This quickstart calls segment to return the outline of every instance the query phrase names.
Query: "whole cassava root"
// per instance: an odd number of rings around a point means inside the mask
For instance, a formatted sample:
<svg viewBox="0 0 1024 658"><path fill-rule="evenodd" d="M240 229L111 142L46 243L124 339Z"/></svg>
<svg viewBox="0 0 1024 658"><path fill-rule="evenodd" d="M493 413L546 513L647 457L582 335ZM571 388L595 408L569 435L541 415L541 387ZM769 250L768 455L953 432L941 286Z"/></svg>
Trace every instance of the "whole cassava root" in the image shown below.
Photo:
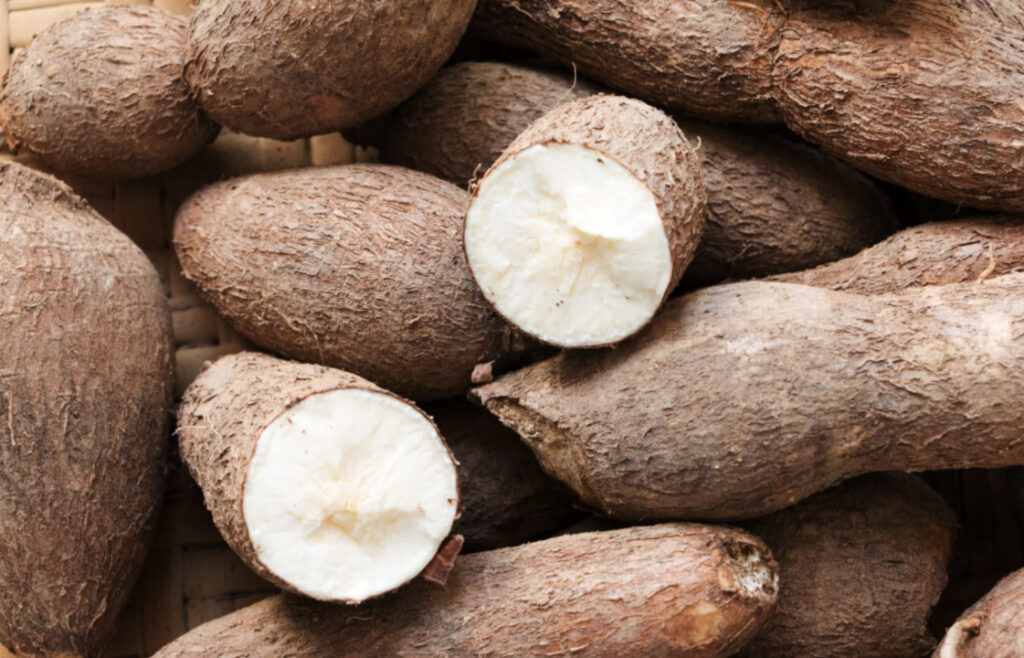
<svg viewBox="0 0 1024 658"><path fill-rule="evenodd" d="M986 595L966 611L948 630L943 640L933 654L933 658L1010 658L1024 654L1024 606L1020 605L1024 597L1024 569L1005 577Z"/></svg>
<svg viewBox="0 0 1024 658"><path fill-rule="evenodd" d="M581 517L582 513L574 509L571 499L557 487L555 482L543 472L532 453L515 434L500 424L491 414L462 398L425 404L424 409L431 416L458 462L462 512L452 532L464 536L466 550L482 550L516 545L546 536L569 525Z"/></svg>
<svg viewBox="0 0 1024 658"><path fill-rule="evenodd" d="M868 173L926 195L969 206L1007 210L1024 210L1024 163L1019 145L1024 136L1024 111L1017 91L1024 83L1024 21L1018 3L1005 0L915 0L908 2L865 0L823 3L816 0L789 0L784 4L789 14L774 62L773 93L787 124L795 131Z"/></svg>
<svg viewBox="0 0 1024 658"><path fill-rule="evenodd" d="M321 600L357 603L399 587L421 573L439 551L455 520L459 502L454 460L432 421L415 407L359 377L340 370L288 361L256 353L241 353L221 358L191 384L183 397L177 421L181 457L204 492L204 500L225 540L254 572L288 590Z"/></svg>
<svg viewBox="0 0 1024 658"><path fill-rule="evenodd" d="M684 277L700 282L755 277L804 269L850 255L888 235L896 226L892 209L885 196L860 173L816 149L764 131L738 131L677 119L691 143L697 146L707 187L708 213L701 240ZM420 92L388 116L350 135L359 142L380 147L383 161L425 171L462 185L486 172L510 143L534 121L560 104L597 93L597 87L567 74L507 63L464 62L442 70Z"/></svg>
<svg viewBox="0 0 1024 658"><path fill-rule="evenodd" d="M79 13L42 31L13 62L0 95L0 126L12 151L28 150L53 169L90 176L133 179L170 169L190 158L215 137L218 128L200 112L181 74L188 22L180 16L155 8L98 6Z"/></svg>
<svg viewBox="0 0 1024 658"><path fill-rule="evenodd" d="M58 180L11 163L0 165L0 400L0 592L0 654L20 657L97 655L140 570L161 500L173 380L170 320L166 299L155 269L140 250Z"/></svg>
<svg viewBox="0 0 1024 658"><path fill-rule="evenodd" d="M617 0L480 0L468 33L474 37L520 47L576 65L583 75L652 103L684 111L690 115L717 120L767 122L778 119L771 93L772 56L785 16L773 1L731 2L727 0L700 0L685 3L672 0L656 0L640 3Z"/></svg>
<svg viewBox="0 0 1024 658"><path fill-rule="evenodd" d="M470 20L477 0L351 0L326 4L269 0L237 0L229 3L204 0L197 5L190 28L184 74L206 112L224 125L257 136L290 139L339 130L377 116L409 97L436 72L454 50Z"/></svg>
<svg viewBox="0 0 1024 658"><path fill-rule="evenodd" d="M597 95L560 105L529 126L505 151L475 188L466 216L464 240L469 267L483 294L501 315L527 334L559 347L594 347L615 344L643 328L675 285L693 256L703 228L706 211L706 189L696 150L669 116L643 102L619 96Z"/></svg>
<svg viewBox="0 0 1024 658"><path fill-rule="evenodd" d="M575 656L725 656L737 650L757 629L774 607L777 585L775 564L761 540L737 530L680 523L568 536L463 557L444 589L418 582L391 597L371 602L354 610L320 605L290 597L274 597L199 627L157 652L159 658L215 655L256 658L287 655L320 656L528 655Z"/></svg>
<svg viewBox="0 0 1024 658"><path fill-rule="evenodd" d="M898 295L869 297L790 284L754 282L718 286L670 301L643 333L611 353L563 354L513 373L471 393L529 443L546 470L570 486L588 505L621 519L662 518L739 519L776 511L846 478L872 471L1005 466L1020 463L1024 453L1019 437L1024 411L1015 401L1024 391L1024 274L1009 274L981 283L917 288Z"/></svg>
<svg viewBox="0 0 1024 658"><path fill-rule="evenodd" d="M503 152L529 125L560 104L597 93L599 88L584 80L574 79L571 73L535 68L502 62L462 62L443 69L415 95L380 120L345 134L351 141L379 147L382 161L426 172L462 186L484 174Z"/></svg>
<svg viewBox="0 0 1024 658"><path fill-rule="evenodd" d="M936 644L927 628L928 616L945 586L956 520L943 499L920 479L912 475L884 473L864 476L820 493L792 507L747 524L747 528L767 542L779 564L781 584L778 607L753 640L741 649L740 656L774 657L809 656L828 658L871 656L921 656Z"/></svg>
<svg viewBox="0 0 1024 658"><path fill-rule="evenodd" d="M414 171L378 164L311 168L228 180L201 190L183 205L175 220L174 244L185 275L237 330L258 345L289 357L348 370L412 399L439 399L462 394L468 388L473 367L526 348L511 328L490 309L466 268L460 236L467 194L449 183Z"/></svg>
<svg viewBox="0 0 1024 658"><path fill-rule="evenodd" d="M861 294L884 294L922 286L969 282L1009 273L1024 271L1024 216L1003 215L970 217L959 220L925 224L907 229L874 246L846 259L808 270L771 277L773 281L803 284Z"/></svg>

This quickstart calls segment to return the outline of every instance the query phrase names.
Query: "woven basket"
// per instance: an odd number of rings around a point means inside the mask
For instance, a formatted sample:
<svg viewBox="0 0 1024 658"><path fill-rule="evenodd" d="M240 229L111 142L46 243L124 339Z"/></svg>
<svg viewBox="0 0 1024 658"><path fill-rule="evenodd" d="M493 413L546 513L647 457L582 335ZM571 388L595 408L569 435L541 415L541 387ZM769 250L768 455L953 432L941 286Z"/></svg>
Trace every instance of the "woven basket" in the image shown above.
<svg viewBox="0 0 1024 658"><path fill-rule="evenodd" d="M103 215L141 246L156 266L169 296L176 347L176 387L178 396L199 372L203 363L245 348L247 344L201 300L192 286L182 277L169 242L174 213L184 199L206 184L232 176L311 165L336 164L372 159L372 153L352 147L336 134L288 142L242 136L225 130L213 144L188 164L154 178L122 182L63 177ZM223 542L202 502L202 495L177 458L171 458L166 497L153 548L107 653L108 658L145 657L191 628L253 602L277 590L253 574ZM6 71L13 50L22 47L48 25L85 8L104 3L67 0L0 0L0 73ZM108 4L149 4L182 13L190 11L189 0L116 0ZM0 159L12 159L39 169L46 169L29 156L0 153Z"/></svg>

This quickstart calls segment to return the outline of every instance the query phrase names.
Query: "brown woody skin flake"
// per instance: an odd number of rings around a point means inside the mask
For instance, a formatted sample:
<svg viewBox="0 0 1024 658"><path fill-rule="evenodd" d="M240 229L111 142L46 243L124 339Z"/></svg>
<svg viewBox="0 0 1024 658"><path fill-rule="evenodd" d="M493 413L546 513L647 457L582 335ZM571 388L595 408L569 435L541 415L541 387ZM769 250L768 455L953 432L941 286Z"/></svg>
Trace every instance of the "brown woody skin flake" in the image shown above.
<svg viewBox="0 0 1024 658"><path fill-rule="evenodd" d="M679 118L675 119L700 157L706 183L708 213L700 243L683 280L703 283L764 276L808 268L849 256L889 235L898 226L886 196L862 174L817 149L763 130L730 129ZM595 85L566 73L497 62L464 62L442 70L422 91L384 118L349 134L355 141L380 147L383 161L425 171L461 186L481 177L515 138L545 113L566 102L600 93Z"/></svg>
<svg viewBox="0 0 1024 658"><path fill-rule="evenodd" d="M671 300L642 334L612 351L562 354L472 390L472 395L529 443L545 470L571 487L589 506L624 520L668 518L744 519L779 510L842 480L871 471L998 467L1023 463L1024 407L1017 403L1024 390L1024 274L1008 274L984 282L922 288L887 296L869 297L792 284L753 282L722 285Z"/></svg>
<svg viewBox="0 0 1024 658"><path fill-rule="evenodd" d="M1019 99L1024 82L1024 14L1016 0L846 0L828 3L817 0L783 0L788 16L774 63L773 92L786 123L795 131L866 172L925 195L969 206L1007 211L1024 210L1024 159L1020 145L1024 137L1024 108Z"/></svg>
<svg viewBox="0 0 1024 658"><path fill-rule="evenodd" d="M205 110L222 124L252 135L287 140L340 130L380 115L409 97L441 67L456 47L471 18L477 0L347 0L343 2L313 2L294 0L201 0L193 14L186 53L185 77Z"/></svg>
<svg viewBox="0 0 1024 658"><path fill-rule="evenodd" d="M661 0L480 0L468 33L475 38L523 48L577 66L581 74L636 97L698 117L723 121L772 122L778 118L771 92L772 55L785 17L774 0L697 0L691 1Z"/></svg>
<svg viewBox="0 0 1024 658"><path fill-rule="evenodd" d="M177 432L182 459L203 492L204 501L223 537L240 558L261 577L287 590L309 596L277 576L260 561L250 537L243 511L243 495L248 469L263 431L285 411L314 394L346 389L366 390L384 394L389 392L356 375L337 369L285 360L253 352L243 352L221 358L199 376L187 389L179 408Z"/></svg>
<svg viewBox="0 0 1024 658"><path fill-rule="evenodd" d="M188 22L180 16L152 7L100 6L83 11L44 30L14 59L0 94L0 128L6 132L8 146L16 152L23 148L39 157L47 166L59 171L104 178L136 178L156 174L187 161L216 136L219 127L207 119L191 96L181 72Z"/></svg>
<svg viewBox="0 0 1024 658"><path fill-rule="evenodd" d="M528 349L517 333L495 313L479 293L465 264L461 235L468 194L449 183L422 173L385 165L344 165L253 175L219 183L201 190L183 205L175 220L174 243L184 274L231 325L255 344L285 356L348 370L401 395L418 400L441 399L462 394L469 386L474 366Z"/></svg>
<svg viewBox="0 0 1024 658"><path fill-rule="evenodd" d="M919 478L907 474L881 473L863 476L820 493L792 507L744 525L769 545L780 567L781 587L777 609L751 642L738 655L751 658L811 656L818 658L859 658L863 656L922 656L936 644L927 627L928 615L944 590L957 519L942 498Z"/></svg>
<svg viewBox="0 0 1024 658"><path fill-rule="evenodd" d="M987 594L963 614L947 632L942 642L932 655L932 658L1015 658L1024 654L1024 570L1019 570L1004 578Z"/></svg>
<svg viewBox="0 0 1024 658"><path fill-rule="evenodd" d="M467 551L478 551L516 545L547 536L570 525L583 515L574 508L572 499L562 491L558 484L543 472L533 454L512 431L502 425L491 414L462 398L425 404L424 411L432 416L458 462L462 513L452 531L464 536Z"/></svg>
<svg viewBox="0 0 1024 658"><path fill-rule="evenodd" d="M761 541L739 530L683 524L669 524L599 533L578 534L463 557L443 588L420 581L393 595L354 609L320 605L293 597L271 598L195 629L157 652L157 658L181 658L217 655L223 658L276 658L280 656L572 656L584 657L661 656L709 657L730 655L749 639L773 609L776 595L775 564ZM758 580L743 561L759 557L764 563L763 587L747 588L743 583Z"/></svg>
<svg viewBox="0 0 1024 658"><path fill-rule="evenodd" d="M97 656L142 566L161 501L173 382L170 316L158 275L144 253L58 180L11 163L0 165L0 349L0 593L0 654L6 650L18 657Z"/></svg>
<svg viewBox="0 0 1024 658"><path fill-rule="evenodd" d="M1024 216L1005 215L1001 216L980 216L951 221L924 224L901 231L888 239L849 258L809 270L772 277L770 280L808 285L861 294L884 294L924 286L977 281L1004 274L1024 271Z"/></svg>
<svg viewBox="0 0 1024 658"><path fill-rule="evenodd" d="M668 297L692 259L703 230L707 210L707 194L702 170L695 144L690 143L675 122L661 111L641 101L620 96L600 94L560 105L532 124L516 138L489 170L481 182L482 187L489 175L508 160L531 147L553 143L579 145L617 162L647 187L654 197L668 242L673 270L664 297Z"/></svg>

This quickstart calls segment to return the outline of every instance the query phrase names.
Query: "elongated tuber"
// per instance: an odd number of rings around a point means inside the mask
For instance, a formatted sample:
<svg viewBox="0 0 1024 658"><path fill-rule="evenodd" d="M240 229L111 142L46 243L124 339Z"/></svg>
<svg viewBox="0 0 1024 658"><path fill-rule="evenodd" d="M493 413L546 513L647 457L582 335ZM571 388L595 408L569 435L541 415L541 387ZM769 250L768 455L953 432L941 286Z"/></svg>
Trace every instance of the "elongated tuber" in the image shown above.
<svg viewBox="0 0 1024 658"><path fill-rule="evenodd" d="M287 597L275 597L199 627L159 651L156 658L182 658L215 655L225 658L277 658L281 656L519 656L532 655L593 657L647 656L654 658L683 655L701 658L730 655L752 636L774 607L777 588L776 566L761 540L738 530L680 523L560 537L526 545L470 555L461 559L445 589L419 582L393 596L350 610Z"/></svg>
<svg viewBox="0 0 1024 658"><path fill-rule="evenodd" d="M320 366L291 362L256 353L242 353L222 358L195 380L185 393L177 419L181 455L199 485L216 524L231 547L256 573L284 588L320 600L356 603L396 589L422 572L439 551L456 517L459 501L454 460L433 422L413 405L350 373Z"/></svg>

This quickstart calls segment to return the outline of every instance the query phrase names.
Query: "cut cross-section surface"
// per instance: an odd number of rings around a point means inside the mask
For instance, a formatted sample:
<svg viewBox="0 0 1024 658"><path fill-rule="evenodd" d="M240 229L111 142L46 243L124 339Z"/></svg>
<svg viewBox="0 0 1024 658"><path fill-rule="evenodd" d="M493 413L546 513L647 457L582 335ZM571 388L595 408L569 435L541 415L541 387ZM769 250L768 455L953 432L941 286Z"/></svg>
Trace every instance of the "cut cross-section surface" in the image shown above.
<svg viewBox="0 0 1024 658"><path fill-rule="evenodd" d="M464 242L468 263L479 288L495 310L528 335L562 348L594 348L614 345L637 333L651 320L691 260L703 228L706 211L706 188L696 150L672 119L659 110L633 99L610 95L598 95L559 105L523 131L488 171L474 193L466 215Z"/></svg>
<svg viewBox="0 0 1024 658"><path fill-rule="evenodd" d="M178 434L181 457L200 486L217 528L238 556L260 576L291 592L325 601L355 603L395 590L425 571L444 544L446 567L454 558L451 548L462 545L458 540L446 543L460 506L455 460L432 420L411 403L349 372L247 352L223 357L202 373L187 389L179 407Z"/></svg>
<svg viewBox="0 0 1024 658"><path fill-rule="evenodd" d="M605 154L577 144L546 144L533 146L501 163L483 182L466 219L466 248L470 266L486 298L504 316L525 331L546 342L567 347L592 346L619 342L646 324L660 305L672 278L673 265L668 241L653 192L626 168Z"/></svg>
<svg viewBox="0 0 1024 658"><path fill-rule="evenodd" d="M454 523L458 498L454 462L432 423L414 407L387 394L350 388L314 395L288 409L262 433L246 477L243 513L257 556L266 567L304 593L317 599L361 601L395 588L415 577L431 560Z"/></svg>

